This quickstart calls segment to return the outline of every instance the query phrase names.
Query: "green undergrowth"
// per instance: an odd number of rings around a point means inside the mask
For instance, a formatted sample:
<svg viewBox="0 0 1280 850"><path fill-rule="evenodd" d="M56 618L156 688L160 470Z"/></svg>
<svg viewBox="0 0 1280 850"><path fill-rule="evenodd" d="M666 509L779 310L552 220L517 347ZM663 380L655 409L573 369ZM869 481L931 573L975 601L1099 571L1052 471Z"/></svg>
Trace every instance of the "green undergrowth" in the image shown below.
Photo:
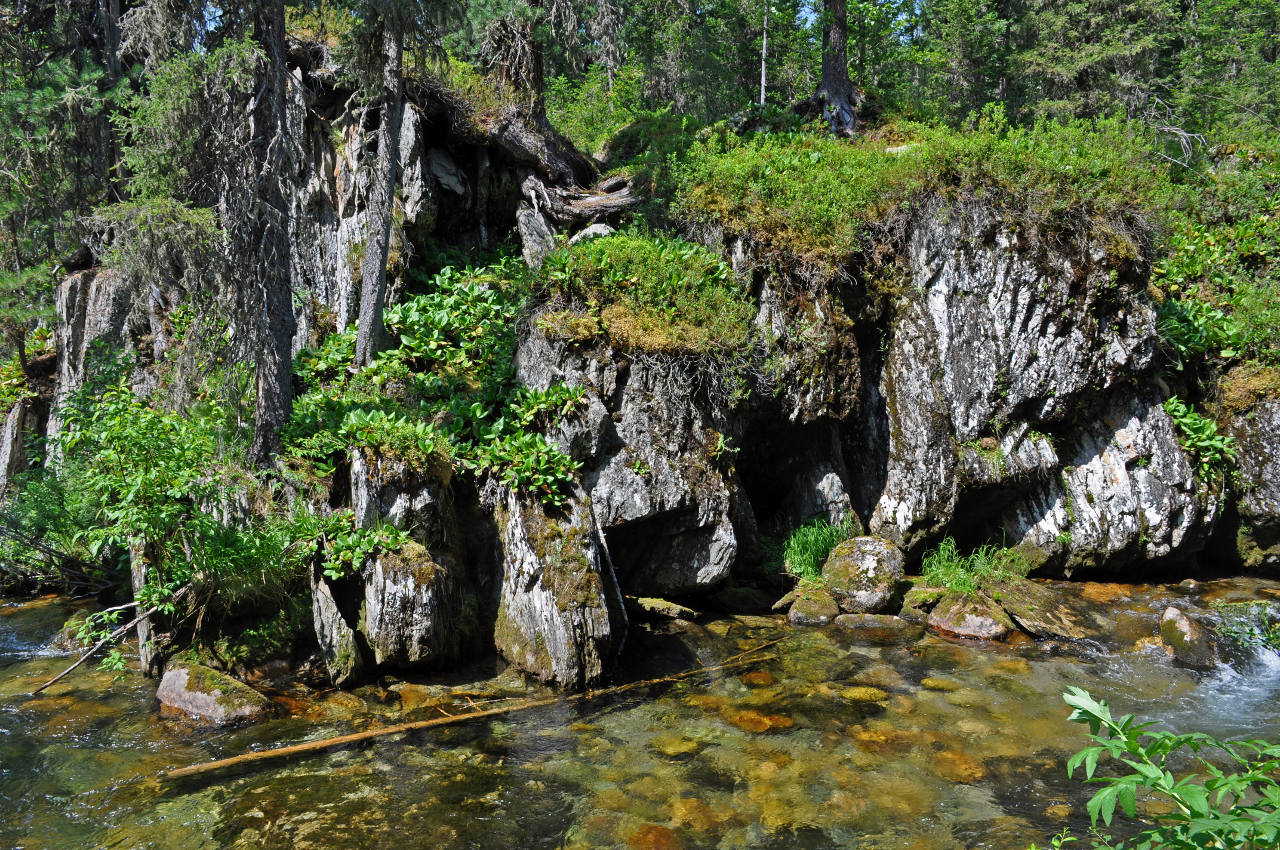
<svg viewBox="0 0 1280 850"><path fill-rule="evenodd" d="M1280 844L1280 746L1263 740L1222 741L1202 733L1180 734L1157 728L1155 722L1140 722L1132 715L1114 718L1107 703L1076 687L1069 687L1062 697L1073 710L1069 720L1089 727L1090 744L1067 760L1068 777L1081 769L1086 781L1100 787L1085 806L1093 826L1088 845L1096 850L1155 850L1159 848L1274 848ZM1132 836L1118 839L1106 833L1119 811L1142 827ZM1050 847L1061 847L1080 841L1068 828L1053 839Z"/></svg>
<svg viewBox="0 0 1280 850"><path fill-rule="evenodd" d="M1196 474L1204 483L1222 482L1234 467L1236 456L1236 442L1232 436L1221 433L1218 423L1211 418L1199 414L1187 403L1176 396L1172 396L1164 402L1164 408L1174 422L1182 448L1194 457L1196 464Z"/></svg>
<svg viewBox="0 0 1280 850"><path fill-rule="evenodd" d="M754 306L725 261L701 246L659 234L625 232L566 247L550 255L537 276L538 292L570 308L568 316L544 316L543 329L553 332L571 322L574 313L598 317L599 328L617 348L644 352L723 355L738 353L749 345ZM579 320L563 335L580 337L590 334L590 324Z"/></svg>
<svg viewBox="0 0 1280 850"><path fill-rule="evenodd" d="M922 577L927 585L944 588L957 593L973 594L988 587L1025 578L1031 566L1023 552L1017 548L999 547L989 544L980 547L967 555L961 553L954 539L947 536L938 546L924 557L922 564Z"/></svg>
<svg viewBox="0 0 1280 850"><path fill-rule="evenodd" d="M1244 359L1271 366L1280 365L1280 145L1273 141L1251 146L1231 146L1218 150L1170 190L1167 231L1161 247L1161 258L1153 269L1153 284L1165 297L1160 313L1160 329L1173 365L1178 369L1207 357L1226 360Z"/></svg>
<svg viewBox="0 0 1280 850"><path fill-rule="evenodd" d="M325 474L353 447L398 459L428 475L445 479L455 470L494 474L511 487L527 492L554 506L566 502L578 465L540 432L576 409L582 399L583 389L558 384L542 391L515 385L514 357L518 328L530 291L523 265L511 260L483 269L445 268L424 284L428 291L386 311L386 323L399 345L380 354L374 364L353 373L348 367L354 358L355 328L329 336L318 350L303 352L295 368L306 389L297 399L287 434L287 454Z"/></svg>
<svg viewBox="0 0 1280 850"><path fill-rule="evenodd" d="M839 524L832 524L826 517L820 517L801 525L789 533L783 541L773 547L787 572L803 580L815 580L821 577L823 567L830 554L837 546L857 533L856 522L851 519Z"/></svg>
<svg viewBox="0 0 1280 850"><path fill-rule="evenodd" d="M1116 120L1062 124L1043 122L1031 127L1011 127L998 109L993 109L961 131L902 123L851 143L817 134L785 133L747 135L714 134L690 148L679 175L681 213L692 220L751 234L777 249L825 266L841 265L864 248L871 226L891 218L914 200L932 192L954 202L983 198L1017 213L1022 226L1087 225L1119 251L1134 254L1135 219L1154 195L1158 182L1148 158L1150 146L1135 126Z"/></svg>

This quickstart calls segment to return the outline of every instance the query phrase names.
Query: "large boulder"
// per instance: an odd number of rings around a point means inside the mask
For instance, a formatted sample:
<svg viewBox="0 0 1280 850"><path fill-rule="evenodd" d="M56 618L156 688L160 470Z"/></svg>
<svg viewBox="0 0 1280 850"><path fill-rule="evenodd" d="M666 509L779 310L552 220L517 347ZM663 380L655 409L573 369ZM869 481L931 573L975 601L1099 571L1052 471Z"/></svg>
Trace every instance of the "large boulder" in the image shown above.
<svg viewBox="0 0 1280 850"><path fill-rule="evenodd" d="M984 593L971 594L957 593L948 593L941 598L927 616L926 623L929 629L945 637L969 640L998 641L1008 637L1015 629L1014 623L1000 605Z"/></svg>
<svg viewBox="0 0 1280 850"><path fill-rule="evenodd" d="M254 722L268 716L272 708L268 699L250 687L227 675L202 665L192 664L167 669L156 691L162 714L192 720L202 725L225 726Z"/></svg>
<svg viewBox="0 0 1280 850"><path fill-rule="evenodd" d="M379 666L409 667L440 666L457 658L462 648L471 642L477 630L478 617L474 598L468 593L457 568L436 562L429 551L419 543L410 541L396 551L379 555L367 569L364 579L364 603L358 627Z"/></svg>
<svg viewBox="0 0 1280 850"><path fill-rule="evenodd" d="M874 537L856 537L840 543L830 554L822 569L822 576L828 592L834 597L842 611L852 614L870 614L882 611L891 603L897 584L904 578L903 557L901 551L890 542Z"/></svg>
<svg viewBox="0 0 1280 850"><path fill-rule="evenodd" d="M626 623L620 592L613 578L608 556L599 539L590 501L578 492L562 510L550 511L540 502L509 492L495 511L499 529L503 578L494 636L496 648L507 661L537 678L567 688L584 688L600 679L625 635Z"/></svg>

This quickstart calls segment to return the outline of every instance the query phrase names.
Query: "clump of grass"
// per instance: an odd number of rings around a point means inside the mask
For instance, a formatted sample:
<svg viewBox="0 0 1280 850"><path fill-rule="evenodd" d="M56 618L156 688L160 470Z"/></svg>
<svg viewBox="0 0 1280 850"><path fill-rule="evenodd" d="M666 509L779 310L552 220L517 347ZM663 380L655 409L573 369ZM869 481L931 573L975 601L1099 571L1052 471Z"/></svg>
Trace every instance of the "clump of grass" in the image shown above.
<svg viewBox="0 0 1280 850"><path fill-rule="evenodd" d="M782 544L782 562L787 571L798 578L812 580L820 577L824 565L832 550L841 543L856 533L856 527L851 518L838 525L833 525L826 517L821 517L795 528Z"/></svg>
<svg viewBox="0 0 1280 850"><path fill-rule="evenodd" d="M909 207L911 202L930 193L958 201L982 196L1017 213L1022 225L1033 227L1059 221L1087 225L1121 251L1136 253L1134 216L1154 197L1159 182L1148 159L1149 144L1138 127L1116 120L1062 124L1043 122L1027 128L1009 126L999 109L991 109L971 127L961 131L910 124L852 143L812 133L779 133L740 137L726 133L713 136L691 147L679 175L681 194L680 211L691 220L717 223L752 235L804 260L828 266L844 264L864 248L870 227Z"/></svg>
<svg viewBox="0 0 1280 850"><path fill-rule="evenodd" d="M988 586L1011 581L1025 577L1030 567L1024 554L1018 549L985 545L967 555L961 554L954 539L947 536L937 548L924 557L922 568L922 576L927 585L945 588L953 592L974 594Z"/></svg>
<svg viewBox="0 0 1280 850"><path fill-rule="evenodd" d="M539 281L540 291L559 300L585 307L587 312L600 318L601 326L616 346L624 349L663 353L736 354L749 345L754 307L727 264L703 247L671 237L629 232L592 240L554 252L544 264Z"/></svg>

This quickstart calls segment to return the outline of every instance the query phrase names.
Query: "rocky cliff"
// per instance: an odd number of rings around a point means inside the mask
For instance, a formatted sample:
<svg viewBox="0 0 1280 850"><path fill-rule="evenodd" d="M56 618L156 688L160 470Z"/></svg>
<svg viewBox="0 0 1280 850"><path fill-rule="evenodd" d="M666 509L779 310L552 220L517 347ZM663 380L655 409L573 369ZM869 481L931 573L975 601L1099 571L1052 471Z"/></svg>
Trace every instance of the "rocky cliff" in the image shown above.
<svg viewBox="0 0 1280 850"><path fill-rule="evenodd" d="M541 390L561 382L586 389L583 406L548 435L581 466L574 492L562 508L551 509L511 489L354 450L320 511L351 506L362 526L382 520L408 532L413 542L335 583L316 569L311 582L316 636L334 682L346 684L375 668L438 667L495 649L512 664L558 686L583 687L603 677L626 637L623 595L685 595L709 592L752 573L764 560L762 540L818 516L859 526L902 553L909 571L939 539L1022 546L1037 566L1053 572L1118 571L1153 561L1191 562L1226 514L1245 521L1249 564L1274 563L1280 516L1280 406L1259 399L1231 421L1241 447L1240 500L1227 506L1221 489L1200 480L1162 403L1169 394L1156 369L1157 330L1144 248L1096 238L1085 228L1044 239L979 200L954 206L935 200L919 204L891 249L897 259L872 287L855 267L824 278L763 249L752 234L717 234L714 243L750 288L763 363L745 393L728 393L704 360L618 348L606 336L584 341L557 337L532 320L524 324L514 366L518 382ZM392 303L416 284L410 272L434 246L480 247L514 230L541 242L557 227L566 235L587 222L530 202L529 179L556 180L506 122L478 131L446 100L419 91L406 106L392 260ZM305 150L291 188L291 258L299 321L295 350L349 324L357 316L367 157L374 135L330 82L314 80L292 104L290 121ZM85 353L97 343L139 352L138 389L153 391L146 366L165 351L171 296L100 270L74 274L59 289L57 406L85 381ZM58 421L28 422L15 412L6 424L0 468L21 464L22 432L57 431ZM540 257L547 246L526 244L526 255Z"/></svg>

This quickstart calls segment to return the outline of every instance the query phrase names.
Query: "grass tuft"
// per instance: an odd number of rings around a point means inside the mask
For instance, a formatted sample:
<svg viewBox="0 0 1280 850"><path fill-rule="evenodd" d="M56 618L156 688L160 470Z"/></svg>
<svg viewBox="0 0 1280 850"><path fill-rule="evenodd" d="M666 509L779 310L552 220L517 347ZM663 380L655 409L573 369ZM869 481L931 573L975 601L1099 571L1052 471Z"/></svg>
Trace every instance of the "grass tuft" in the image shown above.
<svg viewBox="0 0 1280 850"><path fill-rule="evenodd" d="M973 594L990 585L1016 580L1025 577L1030 567L1024 554L1017 549L984 545L968 555L961 554L954 539L947 536L937 548L924 557L922 568L922 576L927 585L945 588L954 592Z"/></svg>

